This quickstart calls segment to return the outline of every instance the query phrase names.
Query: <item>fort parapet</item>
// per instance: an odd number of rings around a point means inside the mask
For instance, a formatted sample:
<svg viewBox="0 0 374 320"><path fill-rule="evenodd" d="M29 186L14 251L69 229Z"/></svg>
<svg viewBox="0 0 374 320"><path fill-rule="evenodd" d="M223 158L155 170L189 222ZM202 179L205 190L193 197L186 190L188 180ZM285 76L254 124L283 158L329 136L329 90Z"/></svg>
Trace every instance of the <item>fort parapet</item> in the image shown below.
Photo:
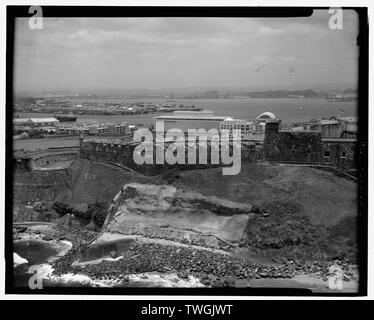
<svg viewBox="0 0 374 320"><path fill-rule="evenodd" d="M220 164L211 164L211 150L212 146L210 142L207 145L207 164L199 164L199 147L196 148L196 164L188 164L188 153L187 142L185 146L185 164L179 164L171 165L167 163L161 164L156 164L156 146L153 142L153 164L140 164L135 163L133 156L135 148L140 144L136 142L132 142L123 144L113 143L108 143L86 140L81 140L80 157L86 160L110 163L116 163L147 175L154 175L162 173L170 169L175 168L182 170L190 170L224 166L220 158ZM241 156L242 161L251 162L262 160L262 143L250 141L242 141ZM218 144L214 147L219 147L219 154L221 154L221 144ZM165 150L171 142L170 142L165 144Z"/></svg>
<svg viewBox="0 0 374 320"><path fill-rule="evenodd" d="M264 145L264 158L266 161L299 164L314 164L330 166L349 172L354 171L357 167L357 139L331 138L322 138L321 132L315 131L281 131L281 120L271 120L266 123Z"/></svg>

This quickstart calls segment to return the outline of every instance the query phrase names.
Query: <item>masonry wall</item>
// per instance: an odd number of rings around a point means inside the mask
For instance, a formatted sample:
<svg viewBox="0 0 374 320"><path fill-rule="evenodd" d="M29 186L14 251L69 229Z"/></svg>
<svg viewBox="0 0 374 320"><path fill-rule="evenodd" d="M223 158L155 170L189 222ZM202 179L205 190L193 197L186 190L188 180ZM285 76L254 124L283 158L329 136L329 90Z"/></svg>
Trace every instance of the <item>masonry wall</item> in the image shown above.
<svg viewBox="0 0 374 320"><path fill-rule="evenodd" d="M44 155L39 157L35 157L33 160L33 163L35 167L51 166L55 163L72 160L78 159L78 152L71 152L69 153L53 153Z"/></svg>
<svg viewBox="0 0 374 320"><path fill-rule="evenodd" d="M208 143L207 152L207 164L199 164L199 149L197 146L196 155L196 164L188 164L188 149L185 145L185 164L181 164L169 165L168 163L160 164L156 164L156 148L153 144L153 164L145 164L139 165L134 162L133 157L134 151L137 145L136 143L122 144L114 144L89 141L82 141L80 153L80 157L91 161L108 162L114 162L147 175L153 175L160 174L170 169L175 168L182 170L200 169L213 167L222 166L222 161L218 164L211 164L211 145ZM242 144L241 153L242 161L251 162L261 159L262 157L261 147L257 146L254 144ZM232 155L232 150L229 154Z"/></svg>
<svg viewBox="0 0 374 320"><path fill-rule="evenodd" d="M343 170L348 171L357 168L357 162L356 158L357 152L357 142L353 141L347 141L343 139L341 141L337 141L331 142L327 141L323 141L322 144L323 153L322 158L323 163L326 164L343 169ZM326 156L326 153L328 153L329 157Z"/></svg>
<svg viewBox="0 0 374 320"><path fill-rule="evenodd" d="M279 139L277 145L273 147L278 148L278 157L279 161L285 161L305 163L315 163L320 161L321 157L322 150L321 145L321 135L316 132L279 132Z"/></svg>
<svg viewBox="0 0 374 320"><path fill-rule="evenodd" d="M266 124L264 144L264 160L269 161L308 164L319 164L332 166L347 171L349 171L357 168L356 153L357 155L357 143L355 139L343 139L337 138L331 139L325 138L321 138L321 133L312 131L304 132L296 132L280 131L281 124L278 120Z"/></svg>

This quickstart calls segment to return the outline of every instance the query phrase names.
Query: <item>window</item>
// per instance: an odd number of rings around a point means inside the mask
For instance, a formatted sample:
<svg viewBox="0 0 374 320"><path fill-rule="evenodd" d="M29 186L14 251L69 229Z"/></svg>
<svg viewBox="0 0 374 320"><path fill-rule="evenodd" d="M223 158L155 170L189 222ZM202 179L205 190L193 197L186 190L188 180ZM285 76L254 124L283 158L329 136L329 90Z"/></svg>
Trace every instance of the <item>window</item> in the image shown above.
<svg viewBox="0 0 374 320"><path fill-rule="evenodd" d="M347 157L346 151L342 151L341 156L341 158L346 159L344 158L348 158Z"/></svg>
<svg viewBox="0 0 374 320"><path fill-rule="evenodd" d="M324 152L324 156L325 158L329 158L330 156L330 151L329 150L325 150Z"/></svg>

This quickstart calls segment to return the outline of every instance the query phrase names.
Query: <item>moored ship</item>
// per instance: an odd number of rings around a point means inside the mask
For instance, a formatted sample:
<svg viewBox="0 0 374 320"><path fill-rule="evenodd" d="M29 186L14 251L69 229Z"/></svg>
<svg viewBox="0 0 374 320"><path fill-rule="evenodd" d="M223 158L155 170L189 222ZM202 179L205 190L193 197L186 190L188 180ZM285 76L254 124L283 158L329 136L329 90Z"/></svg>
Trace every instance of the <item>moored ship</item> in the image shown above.
<svg viewBox="0 0 374 320"><path fill-rule="evenodd" d="M61 122L75 122L77 120L77 116L73 115L64 115L60 114L62 115L55 115L54 117Z"/></svg>

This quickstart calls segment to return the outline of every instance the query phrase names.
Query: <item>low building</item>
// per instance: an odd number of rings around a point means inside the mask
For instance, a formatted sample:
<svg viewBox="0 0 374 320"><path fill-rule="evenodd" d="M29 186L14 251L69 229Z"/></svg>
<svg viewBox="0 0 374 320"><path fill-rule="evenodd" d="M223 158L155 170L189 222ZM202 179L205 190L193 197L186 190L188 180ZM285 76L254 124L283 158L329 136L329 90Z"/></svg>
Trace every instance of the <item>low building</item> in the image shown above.
<svg viewBox="0 0 374 320"><path fill-rule="evenodd" d="M165 132L171 129L179 129L186 133L188 132L188 129L203 129L207 130L214 129L220 130L221 122L228 118L227 116L215 116L213 112L206 110L201 111L174 111L172 115L163 115L155 117L156 123L163 122Z"/></svg>
<svg viewBox="0 0 374 320"><path fill-rule="evenodd" d="M358 131L358 117L353 116L349 117L341 117L337 119L342 123L344 132L345 131L356 132Z"/></svg>
<svg viewBox="0 0 374 320"><path fill-rule="evenodd" d="M27 139L29 138L29 133L25 132L20 133L22 134L14 135L13 138L14 140L18 140Z"/></svg>
<svg viewBox="0 0 374 320"><path fill-rule="evenodd" d="M230 134L233 130L237 129L240 129L243 136L244 135L254 132L254 123L250 121L244 119L240 119L226 118L225 120L220 123L220 130L225 129L230 131Z"/></svg>
<svg viewBox="0 0 374 320"><path fill-rule="evenodd" d="M32 125L36 127L41 126L45 127L46 126L56 126L60 121L55 118L30 118Z"/></svg>
<svg viewBox="0 0 374 320"><path fill-rule="evenodd" d="M110 135L124 135L128 133L129 131L129 127L127 123L122 123L118 124L109 124L108 127L108 131Z"/></svg>
<svg viewBox="0 0 374 320"><path fill-rule="evenodd" d="M88 127L84 126L79 126L75 125L73 126L66 126L56 127L56 133L59 134L66 134L75 135L84 134L88 134L90 130Z"/></svg>
<svg viewBox="0 0 374 320"><path fill-rule="evenodd" d="M13 119L13 126L16 127L27 127L31 125L30 119L28 118L15 118L17 119Z"/></svg>
<svg viewBox="0 0 374 320"><path fill-rule="evenodd" d="M19 118L17 119L13 119L13 122L14 126L21 126L40 127L55 126L59 124L61 122L60 121L54 118Z"/></svg>
<svg viewBox="0 0 374 320"><path fill-rule="evenodd" d="M129 130L127 123L113 124L114 123L108 124L102 124L94 123L96 124L84 125L76 125L78 124L60 126L56 127L56 134L70 134L103 135L123 135L127 134Z"/></svg>
<svg viewBox="0 0 374 320"><path fill-rule="evenodd" d="M315 131L321 132L321 136L324 138L357 138L358 126L358 121L357 117L345 117L337 118L333 117L329 119L322 119L318 121L311 123L305 123L304 126L305 129Z"/></svg>
<svg viewBox="0 0 374 320"><path fill-rule="evenodd" d="M337 138L341 137L342 131L342 125L339 121L334 119L330 120L326 120L324 119L320 121L321 125L321 136L324 137L332 137Z"/></svg>

